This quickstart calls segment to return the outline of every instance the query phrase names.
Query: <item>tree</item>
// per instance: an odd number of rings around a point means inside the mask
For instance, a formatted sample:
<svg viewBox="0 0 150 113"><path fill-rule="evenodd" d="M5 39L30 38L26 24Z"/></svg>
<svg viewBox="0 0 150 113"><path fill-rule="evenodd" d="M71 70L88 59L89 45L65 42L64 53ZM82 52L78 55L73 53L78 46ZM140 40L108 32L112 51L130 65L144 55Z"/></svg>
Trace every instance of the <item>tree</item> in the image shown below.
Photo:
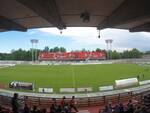
<svg viewBox="0 0 150 113"><path fill-rule="evenodd" d="M20 60L31 61L32 59L32 49L26 51L26 50L19 49L17 50L11 50L11 53L0 53L0 60ZM108 55L106 50L102 50L98 48L94 51L100 52L104 52L106 54L106 58L118 59L121 58L138 58L142 57L142 54L138 49L134 48L131 50L126 50L121 53L120 53L115 50L116 51L111 51L107 52L109 53ZM43 50L49 52L49 51L52 52L66 52L66 49L63 47L56 47L49 49L49 48L47 45ZM37 55L38 57L39 53L41 50L37 50ZM84 49L83 49L82 51L88 51Z"/></svg>
<svg viewBox="0 0 150 113"><path fill-rule="evenodd" d="M63 47L61 47L59 48L60 52L66 52L66 49Z"/></svg>
<svg viewBox="0 0 150 113"><path fill-rule="evenodd" d="M131 51L131 54L132 58L138 58L142 57L142 53L138 50L135 48L134 47Z"/></svg>
<svg viewBox="0 0 150 113"><path fill-rule="evenodd" d="M99 52L103 51L102 50L98 48L94 51Z"/></svg>
<svg viewBox="0 0 150 113"><path fill-rule="evenodd" d="M143 54L150 54L150 49L149 51L147 51Z"/></svg>
<svg viewBox="0 0 150 113"><path fill-rule="evenodd" d="M59 52L60 51L59 47L54 47L53 51L54 49L54 52Z"/></svg>
<svg viewBox="0 0 150 113"><path fill-rule="evenodd" d="M80 51L85 52L86 52L86 49L84 48Z"/></svg>
<svg viewBox="0 0 150 113"><path fill-rule="evenodd" d="M142 53L138 50L135 48L133 48L133 49L129 51L130 50L127 50L123 51L122 56L122 58L138 58L142 57Z"/></svg>
<svg viewBox="0 0 150 113"><path fill-rule="evenodd" d="M115 50L113 51L112 52L112 59L119 59L120 57L120 53Z"/></svg>
<svg viewBox="0 0 150 113"><path fill-rule="evenodd" d="M43 51L48 52L49 52L49 47L47 46L46 45Z"/></svg>

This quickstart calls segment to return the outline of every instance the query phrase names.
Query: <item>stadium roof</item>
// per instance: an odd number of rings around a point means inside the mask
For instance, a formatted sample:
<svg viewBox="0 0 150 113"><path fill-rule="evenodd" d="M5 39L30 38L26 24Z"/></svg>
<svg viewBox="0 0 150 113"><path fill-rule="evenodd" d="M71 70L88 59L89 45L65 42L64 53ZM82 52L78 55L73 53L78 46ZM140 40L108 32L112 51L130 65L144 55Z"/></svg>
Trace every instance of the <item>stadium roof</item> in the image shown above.
<svg viewBox="0 0 150 113"><path fill-rule="evenodd" d="M97 27L98 29L111 28L115 28L128 29L132 32L145 31L150 31L150 0L0 0L0 31L6 31L10 30L25 31L28 29L32 28L55 27L59 29L64 29L67 27Z"/></svg>

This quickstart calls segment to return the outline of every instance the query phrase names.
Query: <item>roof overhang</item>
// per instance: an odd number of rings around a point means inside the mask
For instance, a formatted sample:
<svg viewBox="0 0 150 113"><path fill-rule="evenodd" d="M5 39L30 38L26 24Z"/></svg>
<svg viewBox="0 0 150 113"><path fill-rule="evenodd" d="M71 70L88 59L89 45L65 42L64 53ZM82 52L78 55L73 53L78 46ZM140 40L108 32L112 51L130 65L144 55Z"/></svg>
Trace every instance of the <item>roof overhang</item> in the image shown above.
<svg viewBox="0 0 150 113"><path fill-rule="evenodd" d="M0 31L6 31L10 30L25 31L28 29L37 28L52 27L56 27L59 29L64 29L67 27L97 27L97 29L114 28L123 29L127 29L133 32L146 31L150 31L150 0L1 0L0 3ZM87 19L89 20L84 20Z"/></svg>

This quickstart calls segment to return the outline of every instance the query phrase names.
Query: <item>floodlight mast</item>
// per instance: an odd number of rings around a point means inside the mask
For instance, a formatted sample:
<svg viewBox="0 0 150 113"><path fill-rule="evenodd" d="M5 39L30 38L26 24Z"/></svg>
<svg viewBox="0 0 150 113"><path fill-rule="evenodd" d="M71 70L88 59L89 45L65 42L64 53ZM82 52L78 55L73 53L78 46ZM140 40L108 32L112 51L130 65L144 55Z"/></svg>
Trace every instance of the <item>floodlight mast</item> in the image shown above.
<svg viewBox="0 0 150 113"><path fill-rule="evenodd" d="M37 43L38 45L39 40L36 39L35 42L35 49L36 47L35 52L35 60L38 60L37 47Z"/></svg>
<svg viewBox="0 0 150 113"><path fill-rule="evenodd" d="M32 38L30 41L32 45L31 51L32 53L32 62L34 60L33 47L34 40Z"/></svg>
<svg viewBox="0 0 150 113"><path fill-rule="evenodd" d="M107 58L110 59L111 57L110 53L111 53L112 48L112 44L113 40L111 39L106 39L105 41L107 48Z"/></svg>
<svg viewBox="0 0 150 113"><path fill-rule="evenodd" d="M35 39L31 39L30 41L32 45L32 61L37 60L38 59L37 54L37 45L39 41L40 40ZM34 49L35 49L35 55L34 53ZM34 48L34 47L35 47L35 48Z"/></svg>

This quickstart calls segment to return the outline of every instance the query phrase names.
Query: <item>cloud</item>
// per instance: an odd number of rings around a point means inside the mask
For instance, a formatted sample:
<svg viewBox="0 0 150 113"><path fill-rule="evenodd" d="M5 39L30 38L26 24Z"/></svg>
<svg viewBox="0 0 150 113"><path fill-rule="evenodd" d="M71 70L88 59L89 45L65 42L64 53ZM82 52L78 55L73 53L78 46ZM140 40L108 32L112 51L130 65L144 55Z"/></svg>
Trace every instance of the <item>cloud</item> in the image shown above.
<svg viewBox="0 0 150 113"><path fill-rule="evenodd" d="M28 35L33 35L37 33L37 30L32 30L28 32L27 31Z"/></svg>
<svg viewBox="0 0 150 113"><path fill-rule="evenodd" d="M90 48L90 47L101 48L106 49L106 45L105 40L107 39L111 39L113 40L112 47L113 50L117 50L120 51L128 49L129 50L133 48L137 48L143 51L146 50L150 50L150 44L149 46L150 38L150 33L145 32L135 33L131 33L127 30L113 29L109 29L101 30L100 33L101 37L99 40L98 36L98 32L96 28L89 27L83 28L85 27L71 27L64 30L63 29L62 34L60 34L60 31L56 28L44 28L38 29L40 32L49 34L50 35L55 35L70 38L68 39L72 39L72 46L75 45L79 46L83 47L81 49L85 47Z"/></svg>

